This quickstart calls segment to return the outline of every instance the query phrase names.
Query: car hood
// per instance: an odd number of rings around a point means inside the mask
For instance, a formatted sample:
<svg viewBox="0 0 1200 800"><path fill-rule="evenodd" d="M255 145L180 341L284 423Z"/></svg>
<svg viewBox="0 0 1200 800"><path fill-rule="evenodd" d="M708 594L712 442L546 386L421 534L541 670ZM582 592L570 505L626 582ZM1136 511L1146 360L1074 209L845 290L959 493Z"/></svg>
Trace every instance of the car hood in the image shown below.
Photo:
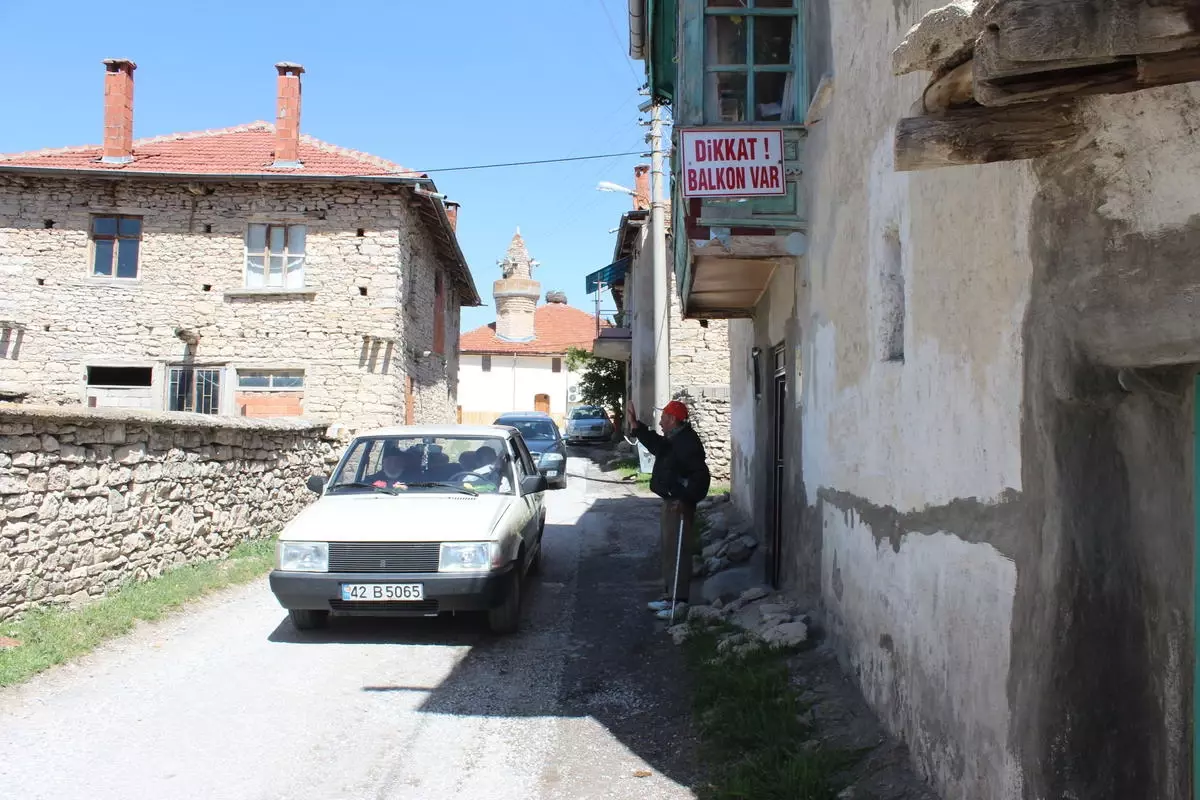
<svg viewBox="0 0 1200 800"><path fill-rule="evenodd" d="M532 441L526 440L526 444L529 450L533 453L544 453L556 449L558 444L556 440L538 440Z"/></svg>
<svg viewBox="0 0 1200 800"><path fill-rule="evenodd" d="M306 541L404 542L413 541L476 541L493 539L500 531L499 521L517 498L511 495L482 494L475 497L458 494L451 495L428 492L392 495L380 492L324 495L289 522L280 535L280 539Z"/></svg>

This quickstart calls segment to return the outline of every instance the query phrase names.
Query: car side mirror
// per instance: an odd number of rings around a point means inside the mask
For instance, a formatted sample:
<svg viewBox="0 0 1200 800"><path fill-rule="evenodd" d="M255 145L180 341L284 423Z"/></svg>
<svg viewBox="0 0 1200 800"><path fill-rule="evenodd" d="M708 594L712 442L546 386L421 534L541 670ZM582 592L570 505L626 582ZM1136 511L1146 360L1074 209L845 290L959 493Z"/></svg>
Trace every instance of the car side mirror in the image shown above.
<svg viewBox="0 0 1200 800"><path fill-rule="evenodd" d="M521 480L521 488L522 494L532 494L547 491L549 487L547 479L541 474L527 476Z"/></svg>
<svg viewBox="0 0 1200 800"><path fill-rule="evenodd" d="M325 476L313 475L307 479L306 485L308 489L318 495L322 494L327 480Z"/></svg>

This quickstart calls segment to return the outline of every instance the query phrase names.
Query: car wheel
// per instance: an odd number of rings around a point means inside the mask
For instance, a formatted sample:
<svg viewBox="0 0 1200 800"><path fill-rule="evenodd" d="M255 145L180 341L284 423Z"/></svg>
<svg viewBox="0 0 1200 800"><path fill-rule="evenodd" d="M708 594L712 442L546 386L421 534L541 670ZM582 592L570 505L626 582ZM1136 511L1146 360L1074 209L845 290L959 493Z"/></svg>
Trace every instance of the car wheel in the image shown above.
<svg viewBox="0 0 1200 800"><path fill-rule="evenodd" d="M302 631L320 629L328 627L330 611L305 609L292 609L288 611L290 620L295 628Z"/></svg>
<svg viewBox="0 0 1200 800"><path fill-rule="evenodd" d="M511 634L517 632L519 625L521 593L520 568L514 568L510 574L509 583L502 604L488 611L488 624L491 631L497 634Z"/></svg>

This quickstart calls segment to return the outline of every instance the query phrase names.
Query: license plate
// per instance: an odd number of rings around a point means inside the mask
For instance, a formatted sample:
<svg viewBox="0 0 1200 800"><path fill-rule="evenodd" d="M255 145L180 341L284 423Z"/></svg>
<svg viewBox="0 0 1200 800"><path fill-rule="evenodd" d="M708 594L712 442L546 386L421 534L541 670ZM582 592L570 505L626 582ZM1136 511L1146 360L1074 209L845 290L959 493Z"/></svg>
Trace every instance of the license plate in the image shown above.
<svg viewBox="0 0 1200 800"><path fill-rule="evenodd" d="M423 584L341 584L341 600L346 601L372 602L419 601L424 600L423 589Z"/></svg>

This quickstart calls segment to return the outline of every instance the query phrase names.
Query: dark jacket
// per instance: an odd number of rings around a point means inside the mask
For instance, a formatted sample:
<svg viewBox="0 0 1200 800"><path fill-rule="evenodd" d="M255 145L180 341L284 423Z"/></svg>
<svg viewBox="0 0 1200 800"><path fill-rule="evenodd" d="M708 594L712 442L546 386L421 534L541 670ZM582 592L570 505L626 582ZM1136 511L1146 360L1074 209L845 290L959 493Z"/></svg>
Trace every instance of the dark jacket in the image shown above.
<svg viewBox="0 0 1200 800"><path fill-rule="evenodd" d="M671 437L661 435L639 422L632 431L636 438L655 458L650 484L650 490L664 499L679 500L694 506L707 496L711 480L703 445L695 431L688 425L684 425Z"/></svg>

